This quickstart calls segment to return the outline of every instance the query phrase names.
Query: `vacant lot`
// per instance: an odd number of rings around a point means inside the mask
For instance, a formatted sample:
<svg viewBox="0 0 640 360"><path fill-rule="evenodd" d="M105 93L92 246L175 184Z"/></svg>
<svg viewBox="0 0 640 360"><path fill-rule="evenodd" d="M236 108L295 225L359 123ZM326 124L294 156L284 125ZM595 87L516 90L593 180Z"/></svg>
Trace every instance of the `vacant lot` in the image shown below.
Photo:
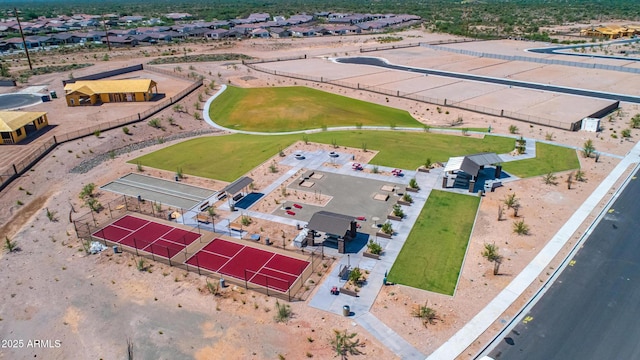
<svg viewBox="0 0 640 360"><path fill-rule="evenodd" d="M475 219L477 209L480 201L479 197L439 191L432 191L411 232L389 274L389 281L402 284L421 289L450 295L454 293L460 271Z"/></svg>
<svg viewBox="0 0 640 360"><path fill-rule="evenodd" d="M317 129L322 127L363 125L368 126L409 126L418 127L422 125L417 121L406 111L350 98L305 87L290 87L256 88L250 89L230 87L214 101L209 111L211 118L219 124L228 128L252 131L279 132L298 130Z"/></svg>

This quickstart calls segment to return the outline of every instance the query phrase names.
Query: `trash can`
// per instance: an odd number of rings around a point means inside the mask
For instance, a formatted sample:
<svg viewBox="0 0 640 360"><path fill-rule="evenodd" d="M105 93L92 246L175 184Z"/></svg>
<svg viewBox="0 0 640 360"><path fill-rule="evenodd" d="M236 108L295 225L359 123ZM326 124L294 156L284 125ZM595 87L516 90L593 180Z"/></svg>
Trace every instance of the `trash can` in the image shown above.
<svg viewBox="0 0 640 360"><path fill-rule="evenodd" d="M224 288L226 287L225 280L224 278L220 278L219 282L220 288Z"/></svg>
<svg viewBox="0 0 640 360"><path fill-rule="evenodd" d="M387 285L387 278L386 275L383 279L383 285Z"/></svg>
<svg viewBox="0 0 640 360"><path fill-rule="evenodd" d="M114 244L113 249L114 254L118 254L119 252L118 246L116 244L115 246Z"/></svg>
<svg viewBox="0 0 640 360"><path fill-rule="evenodd" d="M350 316L350 306L346 305L344 305L343 308L343 316L348 316L346 317Z"/></svg>
<svg viewBox="0 0 640 360"><path fill-rule="evenodd" d="M51 99L55 99L57 98L57 94L56 91L50 91L50 95Z"/></svg>

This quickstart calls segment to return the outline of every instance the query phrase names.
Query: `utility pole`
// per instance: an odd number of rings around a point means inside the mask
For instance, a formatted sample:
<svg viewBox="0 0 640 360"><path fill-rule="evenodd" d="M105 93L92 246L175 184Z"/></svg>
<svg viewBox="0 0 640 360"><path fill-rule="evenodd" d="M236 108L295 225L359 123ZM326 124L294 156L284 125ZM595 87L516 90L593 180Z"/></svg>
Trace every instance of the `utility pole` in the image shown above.
<svg viewBox="0 0 640 360"><path fill-rule="evenodd" d="M19 29L22 40L23 45L27 58L30 70L33 70L32 65L27 47L26 42L24 35L16 8L14 8L14 14L16 18L17 22L19 26Z"/></svg>
<svg viewBox="0 0 640 360"><path fill-rule="evenodd" d="M111 49L108 32L106 27L106 23L104 19L104 16L102 16L103 30L104 28L105 34L105 35L108 47L108 50L110 53Z"/></svg>

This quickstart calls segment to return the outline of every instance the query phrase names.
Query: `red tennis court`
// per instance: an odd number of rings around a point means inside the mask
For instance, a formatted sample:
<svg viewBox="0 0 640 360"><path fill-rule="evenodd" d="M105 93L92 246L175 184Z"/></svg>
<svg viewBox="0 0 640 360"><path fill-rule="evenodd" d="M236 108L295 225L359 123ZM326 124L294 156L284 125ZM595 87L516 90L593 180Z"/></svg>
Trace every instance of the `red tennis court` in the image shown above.
<svg viewBox="0 0 640 360"><path fill-rule="evenodd" d="M201 236L200 234L152 221L136 217L130 215L126 215L113 223L93 233L94 237L125 245L166 258L171 258L183 250Z"/></svg>
<svg viewBox="0 0 640 360"><path fill-rule="evenodd" d="M258 285L284 292L288 291L310 263L306 261L275 253L216 238L187 260L187 264L197 266L220 274L229 276Z"/></svg>

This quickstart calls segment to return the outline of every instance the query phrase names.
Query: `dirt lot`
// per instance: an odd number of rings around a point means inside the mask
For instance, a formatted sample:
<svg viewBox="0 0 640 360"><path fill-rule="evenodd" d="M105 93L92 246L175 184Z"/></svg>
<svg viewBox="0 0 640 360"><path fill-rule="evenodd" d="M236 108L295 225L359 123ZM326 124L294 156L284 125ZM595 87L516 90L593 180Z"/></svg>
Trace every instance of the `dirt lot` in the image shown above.
<svg viewBox="0 0 640 360"><path fill-rule="evenodd" d="M165 125L164 131L141 123L130 126L131 136L118 129L61 145L0 194L0 233L16 241L22 251L0 255L3 293L0 297L0 333L3 339L40 339L61 340L61 347L51 349L6 349L0 355L0 359L31 358L35 357L48 359L91 358L114 359L124 357L127 337L133 340L135 350L142 358L157 359L195 358L200 359L235 358L275 359L280 355L288 359L333 357L329 342L333 329L355 331L364 345L362 358L389 359L395 355L351 320L315 310L302 301L290 303L294 317L285 324L274 322L275 300L256 293L242 293L227 287L224 296L216 297L204 291L207 279L159 264L152 265L150 273L137 271L134 256L126 254L85 255L68 219L87 211L77 197L83 186L91 182L101 185L135 169L127 160L174 143L170 141L142 148L86 168L86 173L70 173L71 169L92 158L128 144L209 129L204 122L195 119L193 114L201 89L182 101L188 113L168 109L157 115ZM449 297L400 286L384 287L371 312L426 355L434 350L491 300L535 255L617 162L615 158L604 155L598 163L581 159L588 180L568 190L562 173L556 186L544 185L540 178L521 180L488 194L483 200L455 296ZM458 110L451 111L464 117L464 127L492 126L494 132L507 134L510 125L518 125L522 136L540 139L551 138L580 148L586 139L592 139L599 152L625 155L640 134L634 129L630 142L611 137L627 127L629 118L640 111L637 106L623 105L623 112L604 122L604 133L567 132ZM355 52L361 46L375 45L370 36L341 38L275 41L244 41L227 48L214 49L210 44L188 45L195 52L234 52L263 57L285 56L305 53L319 55ZM250 86L293 85L293 80L252 72L236 63L196 63L193 70L216 82ZM449 124L450 118L426 105L364 92L298 81L298 85L305 85L348 96L408 110L424 123L435 125ZM497 206L508 193L516 193L522 204L519 216L531 227L531 234L523 237L512 234L513 215L507 211L504 221L497 221ZM141 49L114 52L109 61L100 61L88 71L144 62L155 55L146 58ZM495 242L506 257L499 277L491 274L491 266L479 254L485 242ZM442 320L426 328L411 315L412 306L426 303L437 311ZM68 117L69 108L50 109L50 120L66 118L56 129L72 129L76 122L86 122L86 116ZM101 122L120 115L120 105L107 104L90 110L104 111L93 119ZM29 84L58 84L70 74L53 74L32 78ZM426 41L444 37L412 31L403 35L406 42ZM225 183L188 176L185 182L218 188ZM84 54L51 56L51 61L81 61ZM146 169L147 174L171 178L173 174ZM102 192L97 198L105 204L113 195ZM483 42L485 52L500 43ZM268 183L268 179L262 179L258 186ZM179 64L185 70L192 64ZM47 208L54 221L47 219ZM164 65L169 70L177 65Z"/></svg>

